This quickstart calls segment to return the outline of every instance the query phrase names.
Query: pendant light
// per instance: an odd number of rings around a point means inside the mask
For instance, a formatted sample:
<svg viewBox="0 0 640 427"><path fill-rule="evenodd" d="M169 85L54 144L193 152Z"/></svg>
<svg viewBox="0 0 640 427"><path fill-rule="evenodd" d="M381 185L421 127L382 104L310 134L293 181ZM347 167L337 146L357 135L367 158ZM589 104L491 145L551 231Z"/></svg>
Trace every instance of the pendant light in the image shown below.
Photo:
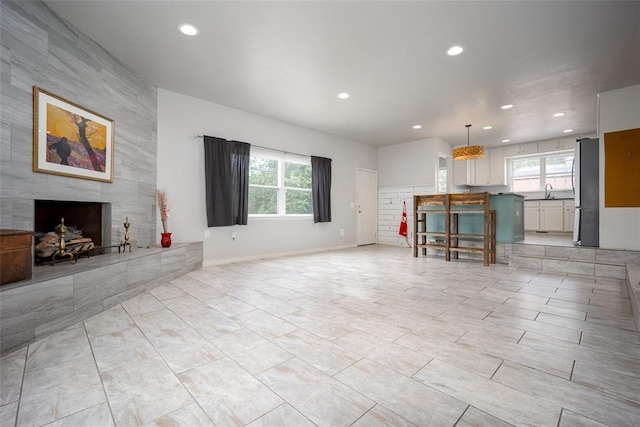
<svg viewBox="0 0 640 427"><path fill-rule="evenodd" d="M468 132L468 143L466 147L455 148L453 151L453 160L468 160L482 158L484 157L484 152L485 150L483 146L476 145L472 146L469 145L469 136L471 124L469 124L464 126L466 127Z"/></svg>

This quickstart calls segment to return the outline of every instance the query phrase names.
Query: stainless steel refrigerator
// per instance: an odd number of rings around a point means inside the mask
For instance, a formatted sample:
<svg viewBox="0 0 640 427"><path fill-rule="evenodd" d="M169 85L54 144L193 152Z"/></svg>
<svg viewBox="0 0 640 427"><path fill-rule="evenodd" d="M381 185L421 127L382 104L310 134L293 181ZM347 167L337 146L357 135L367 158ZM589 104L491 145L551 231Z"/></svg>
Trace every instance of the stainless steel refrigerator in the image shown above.
<svg viewBox="0 0 640 427"><path fill-rule="evenodd" d="M583 246L598 247L599 243L599 139L581 139L576 142L574 162L575 217L573 238L574 244Z"/></svg>

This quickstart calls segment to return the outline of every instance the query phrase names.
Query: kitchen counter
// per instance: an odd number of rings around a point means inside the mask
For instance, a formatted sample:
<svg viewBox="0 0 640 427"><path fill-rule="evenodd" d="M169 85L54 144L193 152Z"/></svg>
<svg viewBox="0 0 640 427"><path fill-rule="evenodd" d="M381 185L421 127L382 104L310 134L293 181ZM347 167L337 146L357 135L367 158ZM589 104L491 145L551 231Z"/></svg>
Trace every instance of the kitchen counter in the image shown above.
<svg viewBox="0 0 640 427"><path fill-rule="evenodd" d="M572 197L568 197L552 198L548 199L542 198L529 198L525 197L525 201L551 201L556 200L560 201L567 200L574 200L574 198Z"/></svg>
<svg viewBox="0 0 640 427"><path fill-rule="evenodd" d="M500 194L490 195L490 208L496 211L496 243L513 243L524 239L524 196L516 193L502 193ZM461 214L459 221L459 229L461 233L476 234L482 234L484 225L483 219L482 215L469 215ZM444 216L433 216L427 218L428 230L444 231L445 227ZM458 211L464 208L457 208Z"/></svg>

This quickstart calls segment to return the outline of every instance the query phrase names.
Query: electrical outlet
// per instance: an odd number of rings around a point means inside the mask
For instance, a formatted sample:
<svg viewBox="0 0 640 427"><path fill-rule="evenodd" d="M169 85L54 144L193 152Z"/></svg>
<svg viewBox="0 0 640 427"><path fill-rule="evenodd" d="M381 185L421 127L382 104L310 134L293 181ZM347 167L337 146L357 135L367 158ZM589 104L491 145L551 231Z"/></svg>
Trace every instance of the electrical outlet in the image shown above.
<svg viewBox="0 0 640 427"><path fill-rule="evenodd" d="M206 238L210 237L210 229L209 231L208 229L204 231L204 237Z"/></svg>
<svg viewBox="0 0 640 427"><path fill-rule="evenodd" d="M345 233L344 228L341 228L340 231L340 236L342 239L345 235Z"/></svg>
<svg viewBox="0 0 640 427"><path fill-rule="evenodd" d="M235 240L237 239L238 235L239 234L235 231L234 230L231 234L232 239Z"/></svg>

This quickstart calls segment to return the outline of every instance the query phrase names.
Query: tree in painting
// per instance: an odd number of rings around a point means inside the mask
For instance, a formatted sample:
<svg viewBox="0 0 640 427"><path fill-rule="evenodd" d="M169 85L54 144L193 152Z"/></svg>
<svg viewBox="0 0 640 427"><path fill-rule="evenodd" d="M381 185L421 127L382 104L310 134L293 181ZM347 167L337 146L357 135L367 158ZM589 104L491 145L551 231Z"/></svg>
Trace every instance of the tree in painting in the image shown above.
<svg viewBox="0 0 640 427"><path fill-rule="evenodd" d="M51 104L47 104L47 162L60 164L90 170L104 172L106 167L106 157L107 127L87 118Z"/></svg>

